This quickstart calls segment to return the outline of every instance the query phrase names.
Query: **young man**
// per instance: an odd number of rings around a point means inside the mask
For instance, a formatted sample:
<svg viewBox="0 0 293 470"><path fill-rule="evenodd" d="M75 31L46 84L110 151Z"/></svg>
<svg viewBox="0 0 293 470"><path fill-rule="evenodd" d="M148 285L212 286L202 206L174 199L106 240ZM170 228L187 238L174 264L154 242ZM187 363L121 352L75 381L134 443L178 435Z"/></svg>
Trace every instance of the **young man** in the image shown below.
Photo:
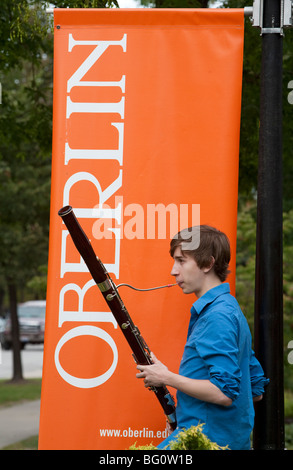
<svg viewBox="0 0 293 470"><path fill-rule="evenodd" d="M250 450L250 436L254 422L254 412L253 401L261 400L265 385L270 381L264 377L262 369L251 348L251 334L246 320L236 300L230 293L229 283L224 282L229 274L230 250L229 241L225 234L214 228L206 226L188 229L193 234L199 231L200 239L199 246L194 248L194 235L187 240L185 231L178 234L171 242L170 253L174 260L174 264L171 273L176 279L177 284L185 294L195 294L197 298L191 308L191 314L186 343L178 374L172 372L153 355L154 365L136 367L140 370L136 377L144 379L145 387L165 385L177 388L177 405L176 412L178 428L157 447L163 449L171 441L176 439L177 432L199 423L204 423L203 432L214 442L221 446L227 446L232 450Z"/></svg>

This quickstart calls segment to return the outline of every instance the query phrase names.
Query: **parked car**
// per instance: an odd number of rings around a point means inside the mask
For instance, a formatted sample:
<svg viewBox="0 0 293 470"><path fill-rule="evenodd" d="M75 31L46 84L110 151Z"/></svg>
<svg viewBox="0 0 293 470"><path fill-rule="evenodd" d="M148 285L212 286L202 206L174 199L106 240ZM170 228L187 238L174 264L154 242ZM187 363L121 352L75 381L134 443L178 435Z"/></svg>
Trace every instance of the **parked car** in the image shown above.
<svg viewBox="0 0 293 470"><path fill-rule="evenodd" d="M45 323L46 301L29 301L18 305L17 311L18 315L20 339L21 347L24 348L26 344L42 344L44 341L44 329ZM9 314L6 319L4 329L1 333L0 339L3 349L11 349L12 344L11 320Z"/></svg>

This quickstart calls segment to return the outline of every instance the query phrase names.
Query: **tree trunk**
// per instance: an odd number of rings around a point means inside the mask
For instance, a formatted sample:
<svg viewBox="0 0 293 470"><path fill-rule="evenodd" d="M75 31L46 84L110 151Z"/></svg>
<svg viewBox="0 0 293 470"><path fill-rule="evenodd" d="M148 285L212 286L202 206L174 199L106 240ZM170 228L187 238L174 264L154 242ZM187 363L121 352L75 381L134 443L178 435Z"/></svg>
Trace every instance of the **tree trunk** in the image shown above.
<svg viewBox="0 0 293 470"><path fill-rule="evenodd" d="M21 358L21 346L19 334L19 324L17 312L17 290L14 282L10 278L7 281L9 297L10 315L11 320L12 336L13 365L13 375L11 381L15 382L19 381L23 381L22 365Z"/></svg>

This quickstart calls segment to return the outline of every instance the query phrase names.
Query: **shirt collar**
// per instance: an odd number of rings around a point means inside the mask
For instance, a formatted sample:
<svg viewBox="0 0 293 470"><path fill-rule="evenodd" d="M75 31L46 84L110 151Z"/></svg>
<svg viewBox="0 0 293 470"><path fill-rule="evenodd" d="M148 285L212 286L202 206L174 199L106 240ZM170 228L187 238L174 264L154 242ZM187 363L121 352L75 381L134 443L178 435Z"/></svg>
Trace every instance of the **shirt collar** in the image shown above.
<svg viewBox="0 0 293 470"><path fill-rule="evenodd" d="M223 283L209 290L202 296L197 300L194 303L191 308L191 313L197 313L198 316L206 306L207 305L211 303L218 297L223 294L230 293L230 287L229 283Z"/></svg>

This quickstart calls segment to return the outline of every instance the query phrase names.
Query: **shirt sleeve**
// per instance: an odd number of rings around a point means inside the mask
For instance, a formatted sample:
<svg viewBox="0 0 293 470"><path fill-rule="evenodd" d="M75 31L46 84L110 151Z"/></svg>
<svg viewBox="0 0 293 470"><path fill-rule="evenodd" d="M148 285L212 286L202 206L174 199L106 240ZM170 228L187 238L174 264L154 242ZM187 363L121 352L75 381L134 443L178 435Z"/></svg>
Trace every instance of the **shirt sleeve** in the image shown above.
<svg viewBox="0 0 293 470"><path fill-rule="evenodd" d="M250 359L250 373L252 392L253 397L256 397L261 395L265 392L264 391L265 386L269 384L269 379L265 378L263 370L258 360L256 359L254 351L252 351Z"/></svg>
<svg viewBox="0 0 293 470"><path fill-rule="evenodd" d="M238 348L238 328L236 324L236 320L230 314L221 314L220 321L215 321L214 318L207 318L202 327L197 333L194 339L194 344L198 352L205 364L209 372L209 380L215 385L228 397L234 400L238 397L240 389L240 382L242 374L238 362L239 351Z"/></svg>

